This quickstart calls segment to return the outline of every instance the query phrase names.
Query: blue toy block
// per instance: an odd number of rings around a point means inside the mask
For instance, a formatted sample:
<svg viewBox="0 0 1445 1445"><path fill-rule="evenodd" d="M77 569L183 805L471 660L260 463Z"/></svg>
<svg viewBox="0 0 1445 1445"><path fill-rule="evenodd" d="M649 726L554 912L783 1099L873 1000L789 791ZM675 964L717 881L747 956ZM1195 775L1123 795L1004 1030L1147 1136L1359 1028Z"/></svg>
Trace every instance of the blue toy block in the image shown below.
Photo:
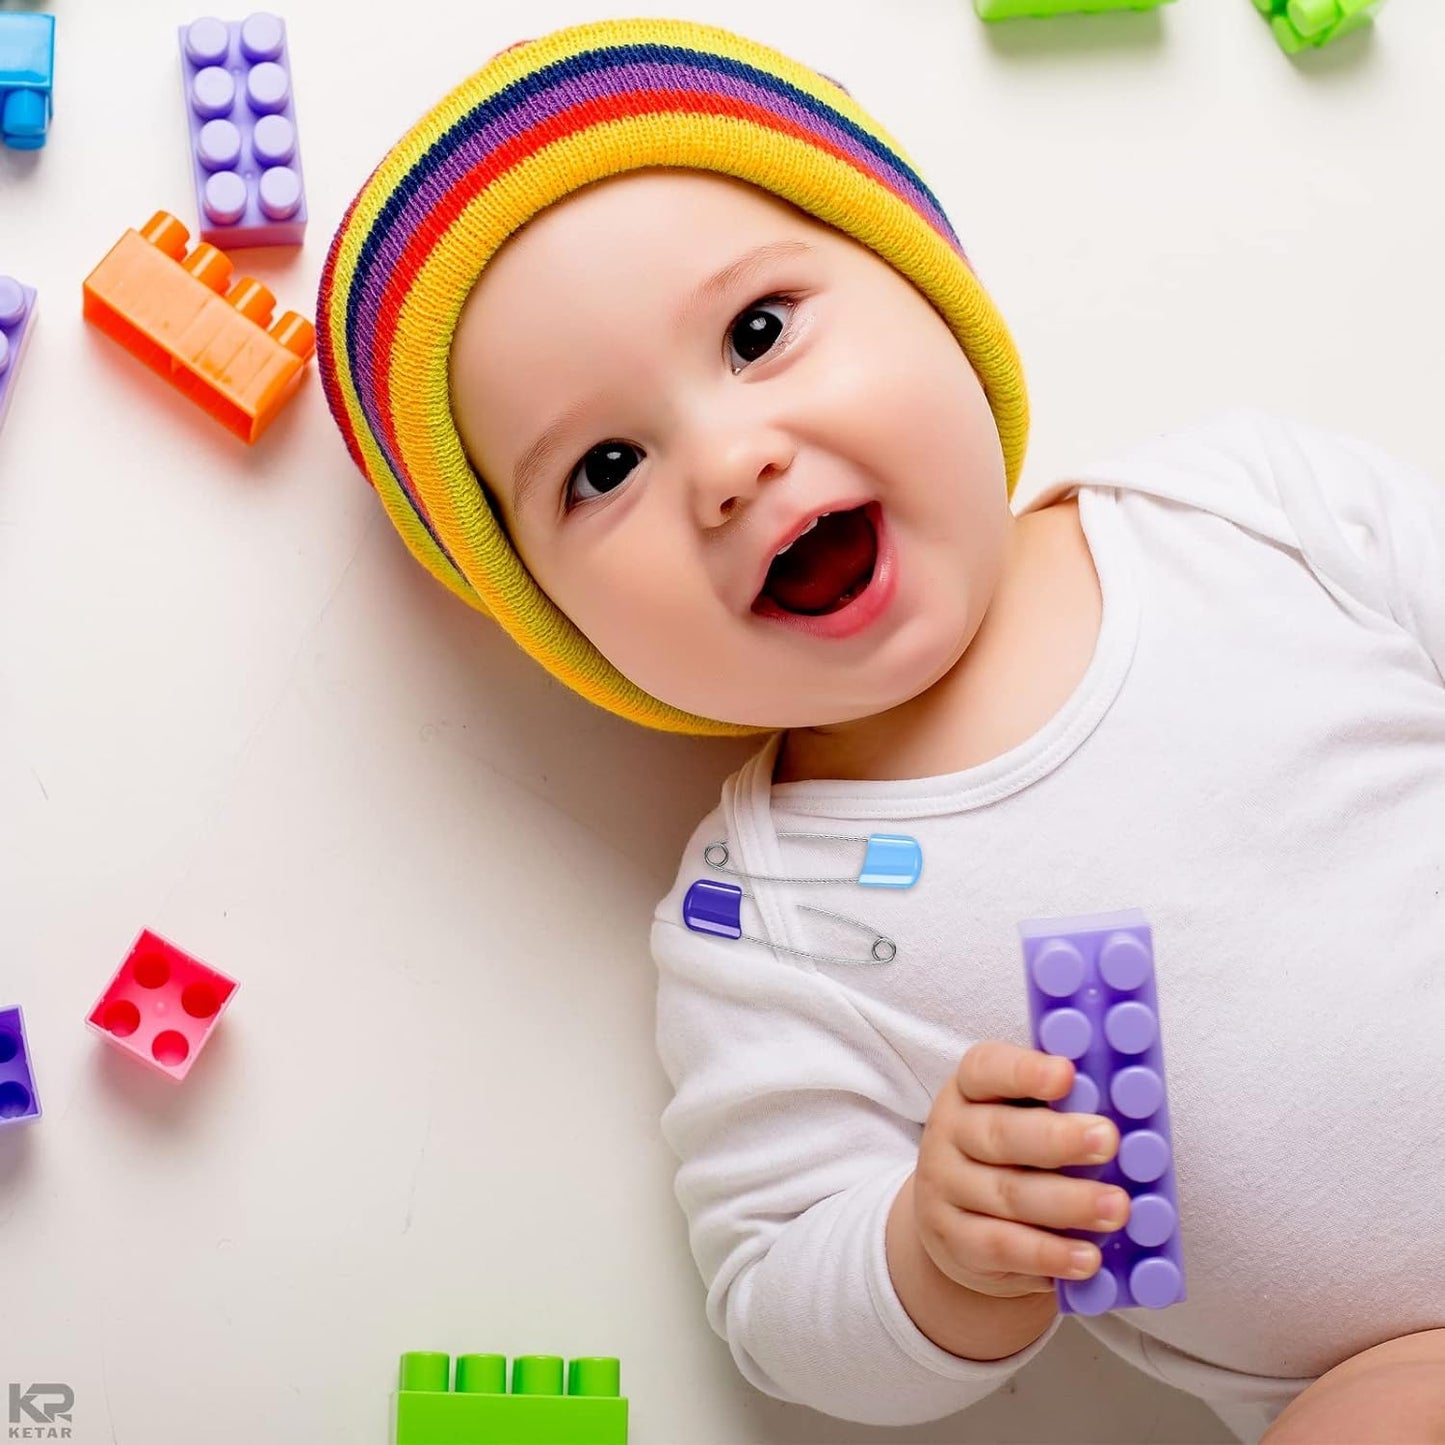
<svg viewBox="0 0 1445 1445"><path fill-rule="evenodd" d="M0 426L2 426L12 398L19 369L33 326L36 310L36 290L21 285L10 277L0 275Z"/></svg>
<svg viewBox="0 0 1445 1445"><path fill-rule="evenodd" d="M47 13L0 13L0 140L16 150L37 150L44 146L52 112L55 18Z"/></svg>
<svg viewBox="0 0 1445 1445"><path fill-rule="evenodd" d="M284 21L273 15L258 12L237 23L205 17L180 28L179 40L201 239L224 250L254 246L299 245L304 239L307 217Z"/></svg>
<svg viewBox="0 0 1445 1445"><path fill-rule="evenodd" d="M1103 1233L1066 1231L1100 1246L1101 1269L1088 1280L1057 1280L1059 1312L1092 1315L1129 1307L1163 1308L1186 1298L1151 931L1142 912L1131 910L1110 914L1028 921L1020 925L1033 1038L1037 1049L1071 1059L1077 1068L1074 1089L1055 1109L1102 1115L1118 1125L1121 1141L1117 1157L1103 1166L1065 1168L1064 1173L1120 1186L1131 1197L1130 1215L1122 1230Z"/></svg>
<svg viewBox="0 0 1445 1445"><path fill-rule="evenodd" d="M32 1064L26 1038L22 1010L18 1007L0 1009L0 1128L39 1120L42 1113L35 1084Z"/></svg>

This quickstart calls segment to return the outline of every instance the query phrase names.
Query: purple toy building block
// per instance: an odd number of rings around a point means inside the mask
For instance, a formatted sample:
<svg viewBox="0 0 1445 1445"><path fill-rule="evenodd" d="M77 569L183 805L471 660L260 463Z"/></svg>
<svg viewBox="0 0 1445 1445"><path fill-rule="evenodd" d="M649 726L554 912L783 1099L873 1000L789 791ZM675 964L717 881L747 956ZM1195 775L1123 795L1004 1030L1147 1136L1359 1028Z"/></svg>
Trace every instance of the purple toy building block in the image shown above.
<svg viewBox="0 0 1445 1445"><path fill-rule="evenodd" d="M3 424L15 386L15 382L33 325L36 308L36 291L0 274L0 426Z"/></svg>
<svg viewBox="0 0 1445 1445"><path fill-rule="evenodd" d="M1077 1080L1069 1096L1052 1107L1065 1111L1100 1114L1118 1125L1121 1141L1117 1157L1102 1167L1070 1167L1062 1172L1121 1186L1131 1197L1131 1214L1122 1230L1107 1233L1067 1232L1098 1244L1103 1260L1097 1275L1083 1281L1056 1281L1060 1313L1092 1315L1129 1307L1162 1308L1186 1298L1150 927L1139 910L1117 913L1021 923L1032 1031L1037 1049L1074 1060Z"/></svg>
<svg viewBox="0 0 1445 1445"><path fill-rule="evenodd" d="M0 1128L38 1120L42 1113L34 1080L21 1008L0 1009Z"/></svg>
<svg viewBox="0 0 1445 1445"><path fill-rule="evenodd" d="M284 22L272 14L256 13L238 23L205 17L180 28L179 42L202 240L223 249L270 245L299 245L304 237L307 218Z"/></svg>

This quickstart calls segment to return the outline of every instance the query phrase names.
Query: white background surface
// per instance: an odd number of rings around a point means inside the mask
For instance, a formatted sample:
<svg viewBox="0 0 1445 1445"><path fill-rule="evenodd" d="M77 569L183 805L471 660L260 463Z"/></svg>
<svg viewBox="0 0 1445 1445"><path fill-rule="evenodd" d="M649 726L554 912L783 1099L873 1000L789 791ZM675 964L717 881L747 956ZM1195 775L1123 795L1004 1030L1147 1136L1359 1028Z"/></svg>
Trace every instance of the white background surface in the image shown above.
<svg viewBox="0 0 1445 1445"><path fill-rule="evenodd" d="M346 457L313 378L257 447L248 450L80 319L80 282L122 231L164 206L194 224L174 27L201 12L154 0L59 0L56 114L48 147L33 157L0 150L0 269L40 289L41 317L0 442L0 1000L24 1005L46 1118L0 1137L0 1383L63 1380L76 1390L75 1445L382 1445L398 1355L407 1348L620 1355L636 1445L730 1445L734 1442L1224 1440L1212 1415L1105 1358L1073 1327L1016 1384L959 1419L890 1436L767 1400L743 1385L708 1327L657 1123L667 1086L653 1055L648 921L688 833L748 746L664 738L609 718L562 689L412 564ZM1359 431L1442 475L1445 4L1396 0L1371 36L1291 63L1246 0L1183 0L1156 14L982 26L966 0L637 0L623 10L705 18L773 43L842 81L891 128L939 194L1022 346L1037 417L1025 488L1100 451L1240 401ZM287 17L312 228L302 251L240 257L289 306L310 314L326 243L348 199L391 141L454 82L512 40L608 12L590 3L433 0L418 8L291 0ZM88 1034L83 1016L144 925L241 980L240 992L187 1082L173 1086Z"/></svg>

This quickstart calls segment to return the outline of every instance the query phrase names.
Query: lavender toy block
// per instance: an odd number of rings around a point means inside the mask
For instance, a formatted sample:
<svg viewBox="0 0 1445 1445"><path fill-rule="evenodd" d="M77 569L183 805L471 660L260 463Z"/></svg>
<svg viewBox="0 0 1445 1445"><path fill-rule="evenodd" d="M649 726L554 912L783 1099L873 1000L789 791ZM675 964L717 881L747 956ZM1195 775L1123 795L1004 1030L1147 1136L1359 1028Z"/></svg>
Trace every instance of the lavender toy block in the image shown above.
<svg viewBox="0 0 1445 1445"><path fill-rule="evenodd" d="M140 934L131 951L88 1015L87 1024L110 1042L175 1081L184 1079L239 985L148 930Z"/></svg>
<svg viewBox="0 0 1445 1445"><path fill-rule="evenodd" d="M307 218L284 22L273 14L256 13L237 23L202 17L179 29L181 61L202 240L222 249L275 245L301 245Z"/></svg>
<svg viewBox="0 0 1445 1445"><path fill-rule="evenodd" d="M34 289L22 286L10 277L0 275L0 426L2 426L14 391L16 380L33 325L36 311L36 293Z"/></svg>
<svg viewBox="0 0 1445 1445"><path fill-rule="evenodd" d="M38 1120L42 1113L36 1089L21 1008L0 1009L0 1128Z"/></svg>
<svg viewBox="0 0 1445 1445"><path fill-rule="evenodd" d="M1036 1048L1074 1061L1077 1079L1069 1096L1052 1107L1108 1117L1118 1126L1121 1142L1117 1157L1104 1166L1066 1168L1063 1173L1120 1186L1131 1198L1130 1216L1122 1230L1105 1233L1067 1232L1098 1244L1103 1260L1097 1275L1083 1281L1057 1281L1059 1312L1092 1315L1129 1307L1162 1308L1186 1298L1175 1180L1150 927L1140 911L1115 913L1021 923L1031 1023Z"/></svg>
<svg viewBox="0 0 1445 1445"><path fill-rule="evenodd" d="M15 150L38 150L44 146L52 112L55 18L47 13L0 13L0 140Z"/></svg>

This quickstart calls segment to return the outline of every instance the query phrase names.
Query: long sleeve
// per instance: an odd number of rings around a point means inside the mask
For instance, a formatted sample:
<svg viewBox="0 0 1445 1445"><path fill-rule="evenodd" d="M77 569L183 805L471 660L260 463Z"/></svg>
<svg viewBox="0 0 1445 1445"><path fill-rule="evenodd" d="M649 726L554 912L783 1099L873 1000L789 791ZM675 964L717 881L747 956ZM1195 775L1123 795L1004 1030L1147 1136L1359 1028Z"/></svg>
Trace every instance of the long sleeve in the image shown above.
<svg viewBox="0 0 1445 1445"><path fill-rule="evenodd" d="M688 1219L692 1248L707 1289L707 1319L728 1344L743 1376L764 1393L846 1419L887 1427L929 1421L960 1410L994 1390L1044 1346L1045 1338L1006 1360L984 1363L962 1360L940 1349L915 1328L892 1289L883 1237L891 1202L913 1167L930 1099L917 1078L833 981L756 943L698 935L665 915L665 899L651 933L659 974L658 1051L676 1092L663 1117L664 1135L681 1160L675 1189Z"/></svg>

